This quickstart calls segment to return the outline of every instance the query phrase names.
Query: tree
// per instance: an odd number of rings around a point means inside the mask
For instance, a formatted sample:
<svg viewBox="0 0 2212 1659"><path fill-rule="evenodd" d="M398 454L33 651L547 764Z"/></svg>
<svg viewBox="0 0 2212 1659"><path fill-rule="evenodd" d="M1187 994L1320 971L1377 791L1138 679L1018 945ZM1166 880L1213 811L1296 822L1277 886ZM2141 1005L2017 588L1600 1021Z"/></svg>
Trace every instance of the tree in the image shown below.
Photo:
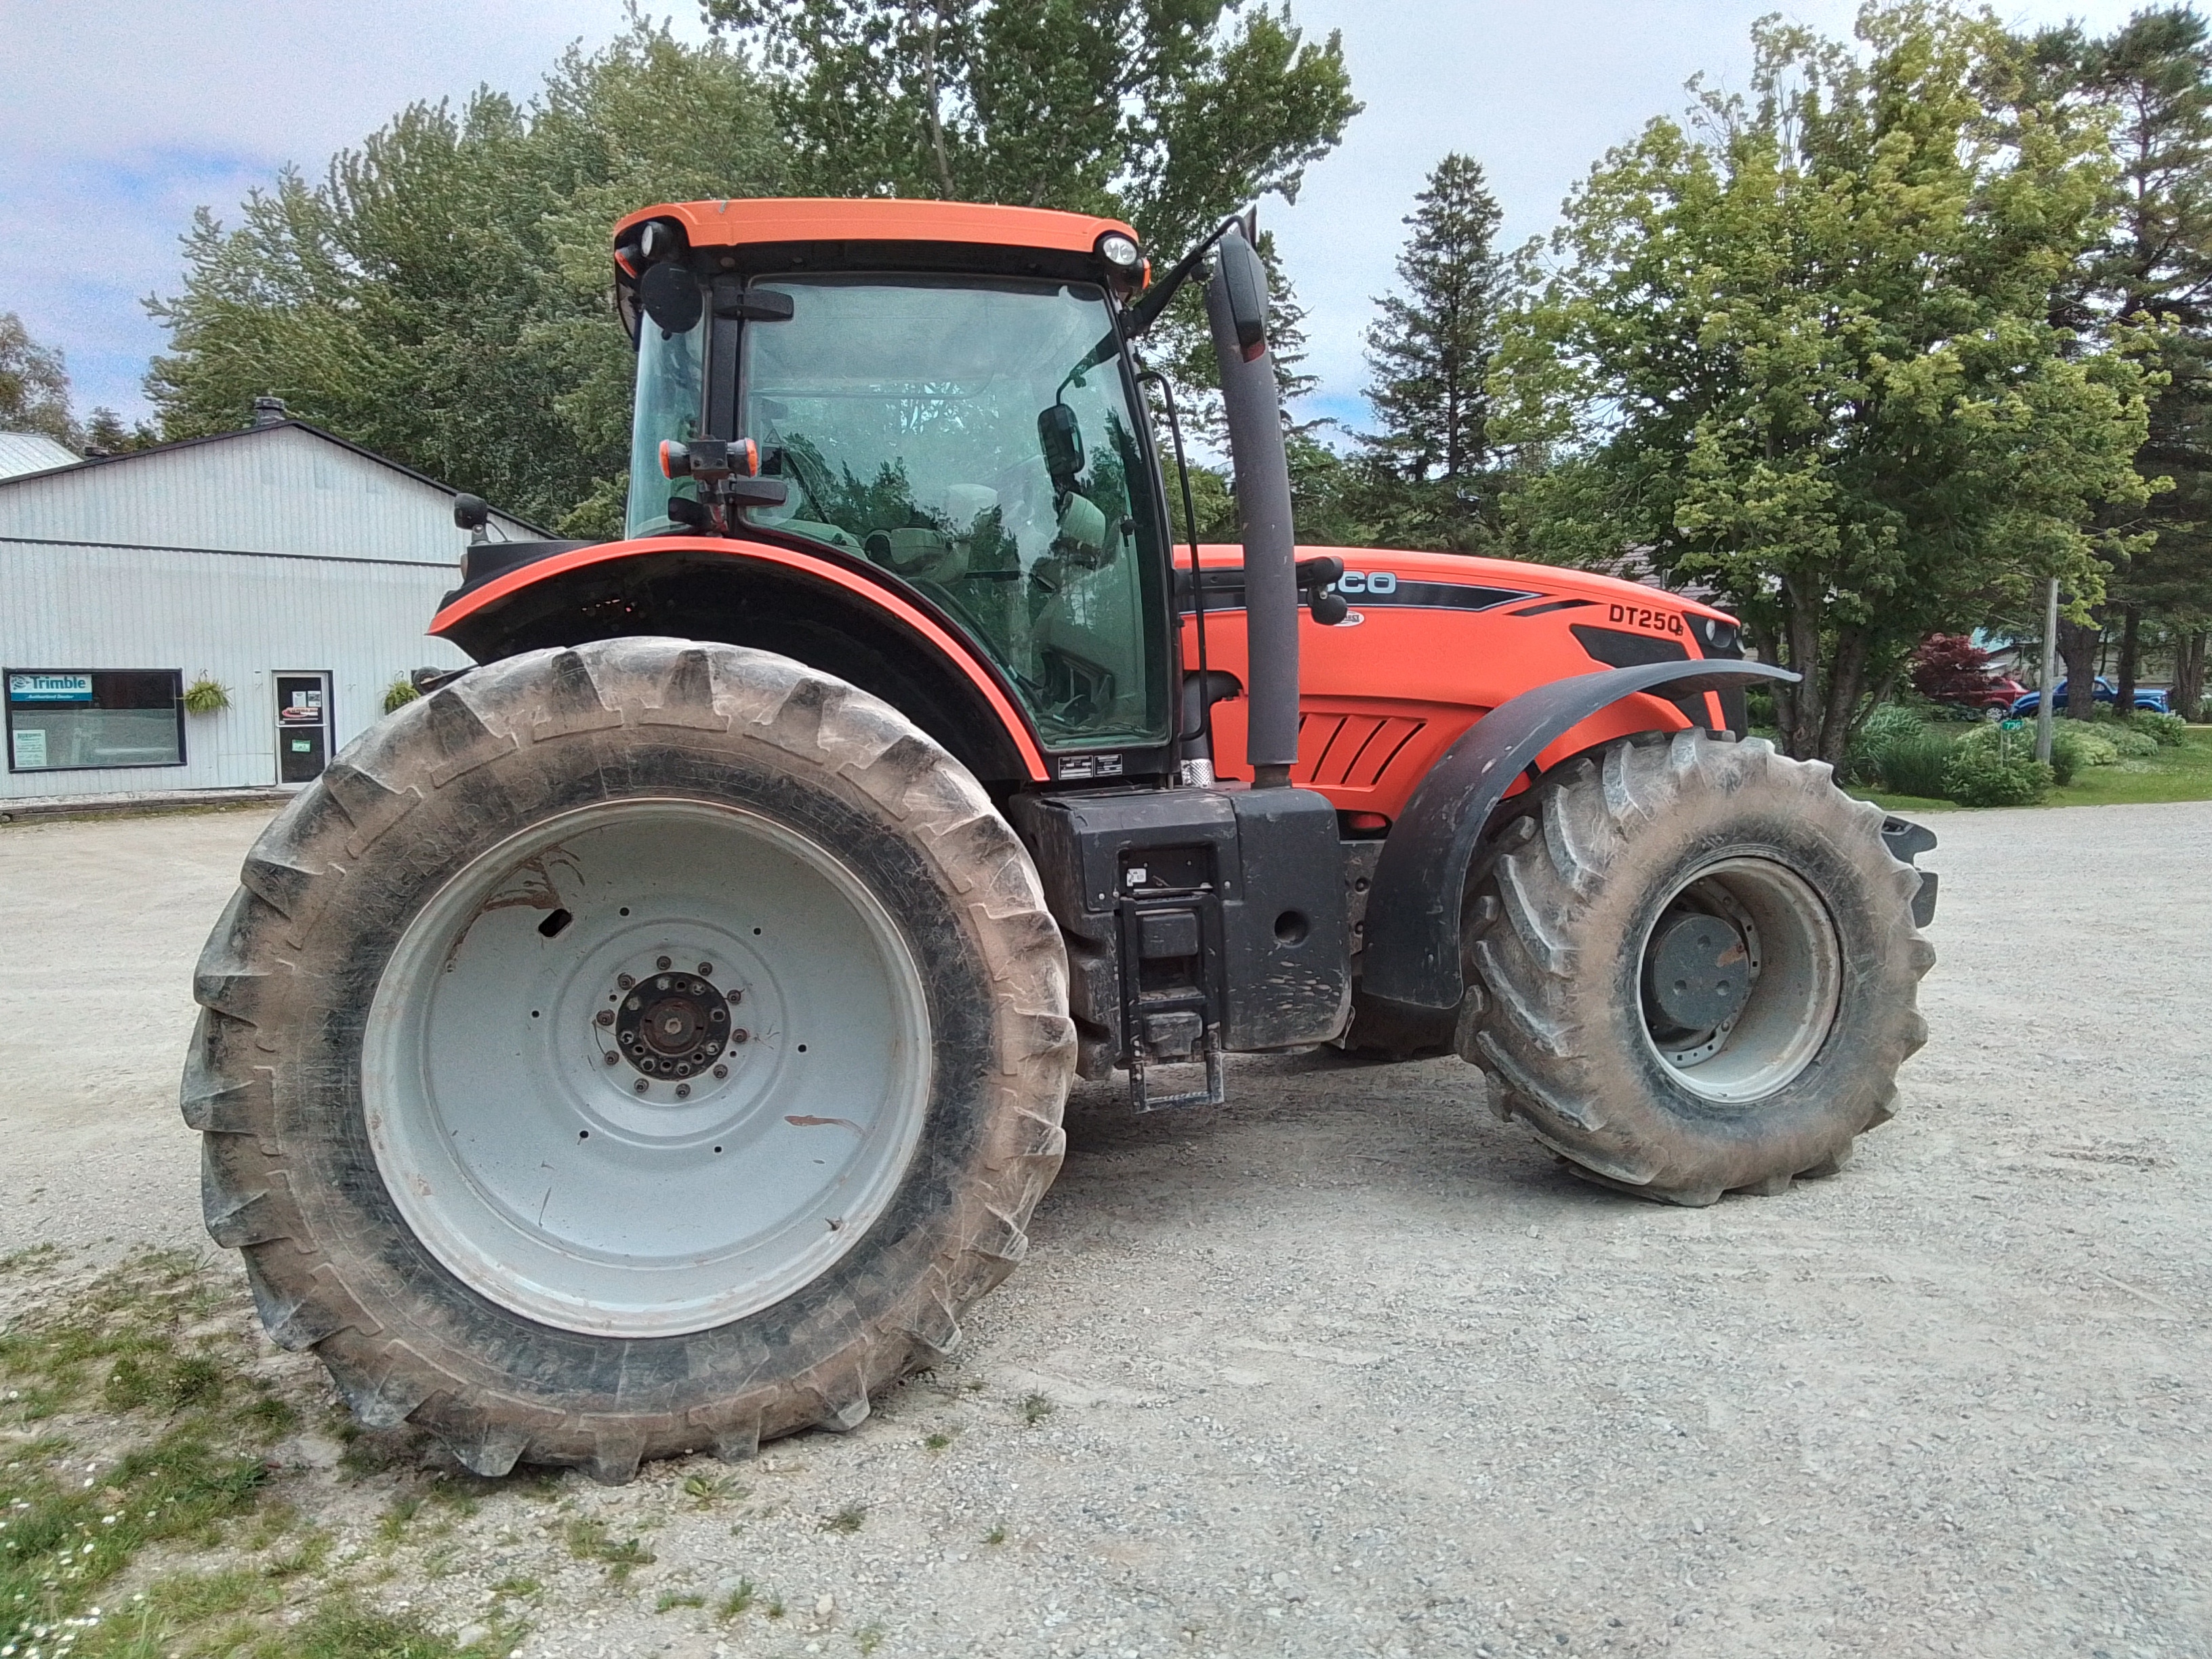
<svg viewBox="0 0 2212 1659"><path fill-rule="evenodd" d="M36 432L73 447L79 440L70 407L70 383L62 353L41 347L33 339L15 313L0 313L0 431Z"/></svg>
<svg viewBox="0 0 2212 1659"><path fill-rule="evenodd" d="M2043 32L2027 43L2032 63L2051 82L2057 99L2077 102L2111 123L2117 167L2111 228L2083 259L2066 301L2078 319L2127 319L2164 328L2160 360L2168 377L2149 401L2149 437L2136 459L2139 472L2174 486L2151 497L2129 526L2156 533L2107 575L2108 612L2118 612L2122 633L2115 673L2122 708L2132 704L2144 620L2182 637L2180 671L2192 660L2186 643L2212 620L2212 30L2191 6L2169 6L2141 11L2107 38L2090 38L2076 24ZM2085 684L2102 638L2102 618L2069 624L2061 634L2070 678ZM2089 703L2069 710L2087 718Z"/></svg>
<svg viewBox="0 0 2212 1659"><path fill-rule="evenodd" d="M1480 538L1480 495L1488 474L1490 404L1486 385L1508 284L1508 269L1493 246L1502 216L1478 162L1455 152L1446 155L1430 174L1414 213L1403 221L1413 231L1396 264L1403 290L1378 299L1382 317L1366 331L1370 398L1381 431L1360 439L1377 472L1405 485L1416 513L1437 520L1415 544L1465 547Z"/></svg>
<svg viewBox="0 0 2212 1659"><path fill-rule="evenodd" d="M1318 46L1304 41L1288 15L1260 6L1229 23L1237 0L706 0L706 12L757 48L771 77L775 112L808 176L829 194L913 196L1045 207L1123 217L1159 249L1178 252L1228 213L1271 191L1294 200L1306 165L1332 149L1357 111L1335 33Z"/></svg>
<svg viewBox="0 0 2212 1659"><path fill-rule="evenodd" d="M2054 291L2107 224L2109 161L2098 128L2034 102L2014 46L1990 20L1929 3L1862 9L1857 50L1770 19L1756 25L1750 99L1699 94L1695 134L1664 118L1604 160L1571 199L1553 248L1562 264L1507 329L1498 384L1513 398L1508 439L1559 457L1514 498L1520 531L1545 556L1599 564L1641 550L1669 581L1706 580L1737 607L1762 654L1803 677L1775 694L1784 739L1791 754L1839 761L1871 695L1893 683L1915 641L1979 619L1996 594L2021 599L2036 577L2058 574L2085 605L2101 599L2096 513L2138 504L2149 491L2130 463L2146 433L2146 371L2126 330L2053 320Z"/></svg>
<svg viewBox="0 0 2212 1659"><path fill-rule="evenodd" d="M417 104L331 163L318 182L288 171L270 191L253 192L233 229L203 210L186 239L184 289L149 307L171 329L171 350L155 360L147 386L167 438L235 428L257 394L281 395L295 415L570 534L605 535L619 529L627 471L631 356L608 305L610 228L620 215L658 200L769 193L787 185L788 164L757 76L726 44L688 46L641 21L597 53L572 49L528 105L482 91L460 108Z"/></svg>

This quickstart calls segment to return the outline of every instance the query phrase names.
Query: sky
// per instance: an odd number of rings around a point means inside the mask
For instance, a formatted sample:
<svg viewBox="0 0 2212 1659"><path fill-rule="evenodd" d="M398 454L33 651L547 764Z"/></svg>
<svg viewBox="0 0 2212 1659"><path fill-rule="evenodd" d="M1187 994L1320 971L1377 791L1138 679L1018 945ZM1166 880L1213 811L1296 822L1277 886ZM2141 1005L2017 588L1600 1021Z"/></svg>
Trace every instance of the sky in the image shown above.
<svg viewBox="0 0 2212 1659"><path fill-rule="evenodd" d="M480 83L526 96L569 42L603 42L623 26L620 0L0 0L0 312L16 311L34 338L65 352L79 414L103 404L133 419L148 412L139 383L165 337L139 302L179 285L178 240L201 204L233 221L239 200L289 162L312 173L416 98L462 97ZM1364 419L1362 337L1406 233L1401 222L1430 167L1452 149L1481 161L1504 210L1506 246L1548 232L1566 192L1607 149L1686 103L1682 83L1701 70L1713 84L1741 88L1749 66L1748 24L1771 9L1838 35L1849 31L1853 0L1291 0L1295 20L1315 36L1340 30L1355 94L1366 106L1337 151L1310 168L1297 204L1262 203L1308 317L1309 368L1322 383L1306 410L1358 428ZM2136 0L2012 0L1999 13L2016 26L2076 18L2101 31L2125 19ZM692 5L665 11L686 38L702 34Z"/></svg>

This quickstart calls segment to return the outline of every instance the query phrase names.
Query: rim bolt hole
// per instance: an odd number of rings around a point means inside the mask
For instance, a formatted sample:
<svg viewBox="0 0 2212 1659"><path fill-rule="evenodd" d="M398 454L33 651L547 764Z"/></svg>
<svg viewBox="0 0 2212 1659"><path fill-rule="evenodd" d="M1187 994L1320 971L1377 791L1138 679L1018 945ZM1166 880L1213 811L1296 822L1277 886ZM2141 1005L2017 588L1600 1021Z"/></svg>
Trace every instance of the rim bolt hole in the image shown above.
<svg viewBox="0 0 2212 1659"><path fill-rule="evenodd" d="M649 1087L649 1083L645 1078L639 1078L633 1085L635 1092L641 1095L647 1092Z"/></svg>
<svg viewBox="0 0 2212 1659"><path fill-rule="evenodd" d="M717 1064L713 1069L713 1076L718 1079L726 1079L729 1073L726 1065Z"/></svg>
<svg viewBox="0 0 2212 1659"><path fill-rule="evenodd" d="M617 983L619 990L627 991L632 988L636 982L633 977L625 973L617 975Z"/></svg>
<svg viewBox="0 0 2212 1659"><path fill-rule="evenodd" d="M662 956L656 959L656 969L665 971L672 967L672 957Z"/></svg>
<svg viewBox="0 0 2212 1659"><path fill-rule="evenodd" d="M714 964L708 962L702 962L697 966L697 973L703 977L711 976L714 971Z"/></svg>

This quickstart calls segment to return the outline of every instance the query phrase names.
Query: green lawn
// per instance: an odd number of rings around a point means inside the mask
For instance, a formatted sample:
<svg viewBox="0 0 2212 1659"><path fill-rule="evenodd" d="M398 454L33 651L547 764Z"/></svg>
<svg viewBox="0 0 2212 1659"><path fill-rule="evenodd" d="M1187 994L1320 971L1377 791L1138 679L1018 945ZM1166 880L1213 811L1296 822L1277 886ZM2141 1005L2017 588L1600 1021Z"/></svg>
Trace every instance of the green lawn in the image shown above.
<svg viewBox="0 0 2212 1659"><path fill-rule="evenodd" d="M2212 726L2191 726L2182 746L2160 749L2154 757L2081 769L2069 786L2051 789L2040 805L2046 806L2095 805L2212 799ZM1917 813L1964 810L1947 800L1892 794L1854 787L1848 793L1892 811Z"/></svg>

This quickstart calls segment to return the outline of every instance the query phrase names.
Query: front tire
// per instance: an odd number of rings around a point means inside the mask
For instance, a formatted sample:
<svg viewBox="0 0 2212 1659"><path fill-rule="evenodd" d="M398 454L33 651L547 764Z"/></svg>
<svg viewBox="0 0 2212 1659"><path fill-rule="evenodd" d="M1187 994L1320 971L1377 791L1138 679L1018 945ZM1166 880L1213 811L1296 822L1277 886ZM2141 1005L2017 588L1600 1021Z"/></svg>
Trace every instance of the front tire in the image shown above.
<svg viewBox="0 0 2212 1659"><path fill-rule="evenodd" d="M183 1087L185 1117L202 1133L207 1223L217 1243L242 1249L263 1321L280 1344L314 1348L364 1423L422 1426L481 1475L527 1459L628 1480L641 1458L704 1449L748 1456L761 1440L807 1427L853 1428L885 1385L953 1347L961 1312L1022 1258L1028 1217L1058 1168L1073 1048L1062 950L1027 853L965 769L886 704L780 656L720 645L635 638L522 655L481 668L367 732L264 832L199 964L201 1015Z"/></svg>
<svg viewBox="0 0 2212 1659"><path fill-rule="evenodd" d="M1917 874L1883 847L1881 811L1835 789L1826 766L1787 760L1761 740L1737 743L1692 729L1662 739L1626 740L1544 779L1475 872L1467 912L1468 989L1457 1040L1462 1055L1491 1073L1493 1103L1522 1119L1580 1173L1643 1195L1683 1205L1709 1205L1728 1191L1779 1192L1796 1176L1832 1174L1850 1158L1856 1136L1893 1115L1897 1069L1926 1039L1915 995L1935 954L1911 919Z"/></svg>

